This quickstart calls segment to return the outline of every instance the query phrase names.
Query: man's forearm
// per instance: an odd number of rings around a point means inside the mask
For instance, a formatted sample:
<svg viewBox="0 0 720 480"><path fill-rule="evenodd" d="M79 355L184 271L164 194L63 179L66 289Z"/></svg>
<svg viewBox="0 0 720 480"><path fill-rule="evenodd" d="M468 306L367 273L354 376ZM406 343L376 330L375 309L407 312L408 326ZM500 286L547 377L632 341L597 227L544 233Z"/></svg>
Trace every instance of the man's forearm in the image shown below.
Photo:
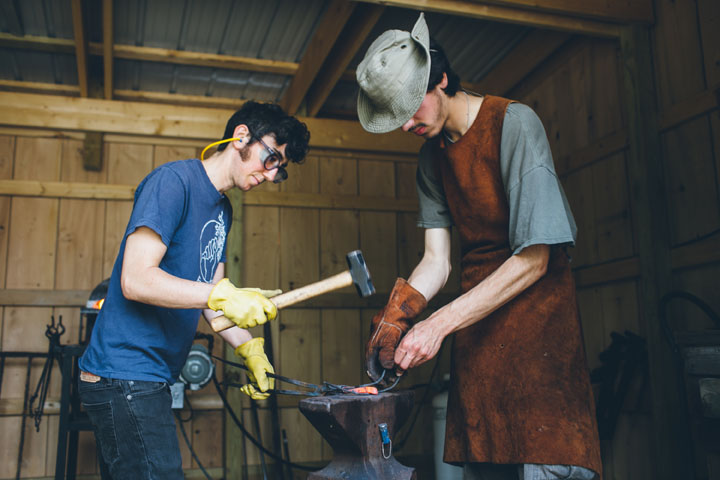
<svg viewBox="0 0 720 480"><path fill-rule="evenodd" d="M131 300L167 308L207 308L207 301L214 285L202 282L196 282L179 278L169 274L158 267L145 267L143 271L127 274L123 272L121 283L124 296Z"/></svg>
<svg viewBox="0 0 720 480"><path fill-rule="evenodd" d="M514 298L541 278L546 273L550 247L546 245L533 245L506 260L500 267L483 281L467 292L433 314L428 320L438 319L442 322L446 335L466 327L484 318Z"/></svg>

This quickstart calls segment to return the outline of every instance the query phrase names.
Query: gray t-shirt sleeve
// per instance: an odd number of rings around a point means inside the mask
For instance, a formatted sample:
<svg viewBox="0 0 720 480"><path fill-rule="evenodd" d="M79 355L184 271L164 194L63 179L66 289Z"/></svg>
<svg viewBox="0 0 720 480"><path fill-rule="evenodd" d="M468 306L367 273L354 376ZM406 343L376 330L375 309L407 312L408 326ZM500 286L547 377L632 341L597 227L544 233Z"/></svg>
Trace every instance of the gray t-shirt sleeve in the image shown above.
<svg viewBox="0 0 720 480"><path fill-rule="evenodd" d="M501 142L501 173L509 204L509 238L511 249L516 254L532 244L574 244L577 230L573 216L559 180L555 172L551 153L543 125L533 110L525 105L514 103L508 106L504 121Z"/></svg>
<svg viewBox="0 0 720 480"><path fill-rule="evenodd" d="M419 154L417 171L416 176L416 182L419 205L419 211L417 225L423 228L444 228L449 227L453 224L442 183L437 178L432 159L429 146L426 142L422 147Z"/></svg>

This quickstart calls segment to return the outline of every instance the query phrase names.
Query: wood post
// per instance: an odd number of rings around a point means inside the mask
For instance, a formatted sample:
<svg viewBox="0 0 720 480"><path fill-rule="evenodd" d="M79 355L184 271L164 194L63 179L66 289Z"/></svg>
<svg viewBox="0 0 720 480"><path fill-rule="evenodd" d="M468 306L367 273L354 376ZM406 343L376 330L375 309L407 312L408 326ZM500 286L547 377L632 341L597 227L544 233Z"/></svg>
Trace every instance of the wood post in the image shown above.
<svg viewBox="0 0 720 480"><path fill-rule="evenodd" d="M634 211L634 230L640 267L638 290L641 321L648 346L653 421L651 445L654 449L654 470L652 478L663 479L691 478L688 466L692 464L688 446L686 419L681 395L684 389L679 382L671 350L662 334L659 319L659 303L661 298L671 287L670 239L658 125L657 99L654 84L651 43L649 29L641 26L624 27L620 38L622 57L625 108L629 135L628 172Z"/></svg>

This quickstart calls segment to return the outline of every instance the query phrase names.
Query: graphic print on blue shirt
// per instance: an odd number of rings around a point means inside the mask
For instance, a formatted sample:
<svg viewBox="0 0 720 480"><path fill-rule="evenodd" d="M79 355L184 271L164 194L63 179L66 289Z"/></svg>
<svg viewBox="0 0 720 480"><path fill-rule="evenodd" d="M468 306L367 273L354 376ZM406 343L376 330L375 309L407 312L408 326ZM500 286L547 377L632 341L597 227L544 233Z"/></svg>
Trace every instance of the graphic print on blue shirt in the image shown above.
<svg viewBox="0 0 720 480"><path fill-rule="evenodd" d="M108 378L174 382L179 374L192 344L201 310L164 308L128 300L123 295L120 282L125 248L127 237L142 227L149 228L159 235L167 250L158 268L174 276L191 281L211 282L220 262L225 262L226 237L231 227L232 209L227 197L219 193L209 179L201 162L196 159L167 163L152 171L138 186L132 213L113 270L106 299L93 330L90 343L80 361L80 369Z"/></svg>
<svg viewBox="0 0 720 480"><path fill-rule="evenodd" d="M222 258L225 248L226 233L223 212L220 213L217 219L208 221L203 227L200 236L200 243L202 250L200 257L200 273L197 279L200 282L211 283L216 269Z"/></svg>

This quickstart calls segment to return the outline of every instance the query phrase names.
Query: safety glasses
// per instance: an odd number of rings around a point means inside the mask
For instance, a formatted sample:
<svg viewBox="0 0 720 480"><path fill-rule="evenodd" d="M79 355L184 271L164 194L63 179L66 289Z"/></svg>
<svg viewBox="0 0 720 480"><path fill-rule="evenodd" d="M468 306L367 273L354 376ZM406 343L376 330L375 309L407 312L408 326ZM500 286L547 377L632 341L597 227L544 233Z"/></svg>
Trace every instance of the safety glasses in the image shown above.
<svg viewBox="0 0 720 480"><path fill-rule="evenodd" d="M288 174L287 171L281 163L283 158L281 153L270 147L260 138L256 138L265 149L260 153L263 166L266 170L278 169L272 183L280 183L288 178ZM200 156L200 161L204 160L204 155L207 150L217 145L237 140L242 140L239 138L230 138L211 143L203 149Z"/></svg>

